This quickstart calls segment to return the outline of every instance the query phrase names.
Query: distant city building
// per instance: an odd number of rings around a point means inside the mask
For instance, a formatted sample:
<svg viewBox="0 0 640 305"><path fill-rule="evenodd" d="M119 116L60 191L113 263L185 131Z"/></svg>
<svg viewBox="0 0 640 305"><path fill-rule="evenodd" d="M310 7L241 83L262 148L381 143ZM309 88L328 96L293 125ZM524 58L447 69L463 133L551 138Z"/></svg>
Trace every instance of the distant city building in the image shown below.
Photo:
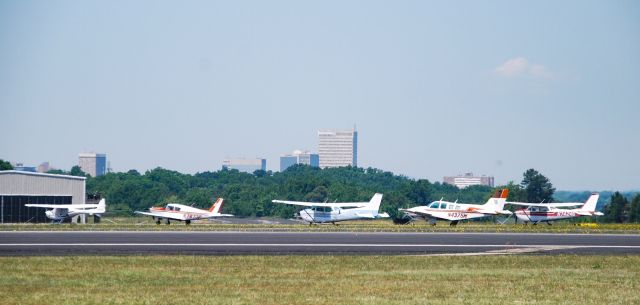
<svg viewBox="0 0 640 305"><path fill-rule="evenodd" d="M261 170L266 171L266 159L258 158L249 159L245 158L228 158L223 160L222 169L235 169L242 172L252 173L257 170Z"/></svg>
<svg viewBox="0 0 640 305"><path fill-rule="evenodd" d="M352 130L322 130L318 131L318 144L319 166L320 168L337 167L350 166L357 167L357 132L355 128Z"/></svg>
<svg viewBox="0 0 640 305"><path fill-rule="evenodd" d="M452 176L447 176L443 177L443 182L449 184L457 186L459 188L464 188L468 186L475 185L484 185L492 187L494 186L494 176L484 176L486 175L478 176L474 176L473 173L465 173L464 175Z"/></svg>
<svg viewBox="0 0 640 305"><path fill-rule="evenodd" d="M79 156L79 162L78 164L82 170L84 172L94 177L100 176L106 174L106 165L107 163L106 158L106 154L94 153L80 153Z"/></svg>
<svg viewBox="0 0 640 305"><path fill-rule="evenodd" d="M42 162L37 168L37 172L40 173L46 173L51 170L50 163L48 162Z"/></svg>
<svg viewBox="0 0 640 305"><path fill-rule="evenodd" d="M284 155L280 157L280 171L286 170L287 168L296 164L302 164L309 165L313 167L319 167L319 155L308 152L310 151L305 151L295 150L292 154L288 155Z"/></svg>
<svg viewBox="0 0 640 305"><path fill-rule="evenodd" d="M36 167L28 166L26 166L22 163L15 163L13 166L13 170L17 171L28 172L36 172Z"/></svg>

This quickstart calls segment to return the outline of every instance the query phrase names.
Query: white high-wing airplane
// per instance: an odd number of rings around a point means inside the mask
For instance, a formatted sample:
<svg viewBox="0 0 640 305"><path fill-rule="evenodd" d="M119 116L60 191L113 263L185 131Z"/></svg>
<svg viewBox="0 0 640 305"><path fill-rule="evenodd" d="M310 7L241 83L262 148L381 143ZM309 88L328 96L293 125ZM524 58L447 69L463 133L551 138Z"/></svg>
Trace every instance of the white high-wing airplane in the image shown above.
<svg viewBox="0 0 640 305"><path fill-rule="evenodd" d="M95 215L99 217L106 211L106 205L104 197L98 204L62 204L58 205L54 204L25 204L25 206L30 207L35 207L49 209L45 211L45 215L54 222L61 222L68 218L71 218L81 214L90 215Z"/></svg>
<svg viewBox="0 0 640 305"><path fill-rule="evenodd" d="M223 198L218 198L209 210L200 209L185 205L174 203L170 203L163 207L150 207L149 212L135 211L136 214L140 214L150 216L156 221L156 224L160 224L162 219L166 219L166 225L170 224L170 220L184 221L186 225L190 224L192 220L197 220L208 219L218 217L235 216L231 214L221 214L220 212L224 202Z"/></svg>
<svg viewBox="0 0 640 305"><path fill-rule="evenodd" d="M277 200L271 200L275 203L282 203L291 205L304 206L309 207L300 211L299 214L302 219L310 224L315 223L333 223L350 220L386 218L390 216L386 213L379 213L379 209L383 194L376 193L369 202L334 203L326 203L304 202Z"/></svg>
<svg viewBox="0 0 640 305"><path fill-rule="evenodd" d="M507 215L512 214L512 211L504 210L504 206L508 193L508 189L496 190L494 195L483 205L473 204L467 204L455 202L450 202L441 200L435 201L426 206L419 206L407 209L398 209L413 217L421 217L435 225L435 219L451 220L450 226L455 226L460 220L477 218L500 214Z"/></svg>
<svg viewBox="0 0 640 305"><path fill-rule="evenodd" d="M599 195L598 193L594 193L583 203L579 202L569 203L550 203L546 204L542 203L532 203L510 202L506 202L506 204L521 206L525 206L525 208L518 209L515 213L515 217L527 224L531 221L534 225L540 222L546 222L550 225L550 221L558 220L562 219L575 218L583 216L600 216L604 214L595 210ZM572 207L576 207L580 206L579 208L569 209L562 209L560 208Z"/></svg>

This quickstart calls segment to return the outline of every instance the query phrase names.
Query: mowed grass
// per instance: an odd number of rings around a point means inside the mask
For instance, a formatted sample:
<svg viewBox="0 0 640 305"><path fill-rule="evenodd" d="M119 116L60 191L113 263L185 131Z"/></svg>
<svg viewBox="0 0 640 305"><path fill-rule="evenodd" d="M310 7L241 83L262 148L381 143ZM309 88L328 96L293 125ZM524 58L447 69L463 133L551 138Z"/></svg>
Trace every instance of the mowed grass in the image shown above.
<svg viewBox="0 0 640 305"><path fill-rule="evenodd" d="M16 257L0 257L0 299L3 304L502 304L640 304L640 256L581 256L559 255L555 256L357 256L114 256Z"/></svg>
<svg viewBox="0 0 640 305"><path fill-rule="evenodd" d="M266 218L262 224L244 224L222 223L218 221L196 221L188 226L181 222L174 221L169 225L164 224L156 225L150 218L134 217L122 217L120 218L107 218L98 224L71 224L67 223L59 224L44 223L38 224L6 224L0 225L0 231L155 231L263 231L286 232L503 232L526 233L607 233L640 234L640 223L615 224L575 223L568 221L559 221L550 226L546 224L528 225L510 223L506 224L498 224L491 222L463 222L454 227L449 227L449 222L439 221L435 227L424 221L417 221L410 224L400 225L393 224L392 220L369 220L340 222L337 226L332 224L310 225L304 223L294 224L277 224Z"/></svg>

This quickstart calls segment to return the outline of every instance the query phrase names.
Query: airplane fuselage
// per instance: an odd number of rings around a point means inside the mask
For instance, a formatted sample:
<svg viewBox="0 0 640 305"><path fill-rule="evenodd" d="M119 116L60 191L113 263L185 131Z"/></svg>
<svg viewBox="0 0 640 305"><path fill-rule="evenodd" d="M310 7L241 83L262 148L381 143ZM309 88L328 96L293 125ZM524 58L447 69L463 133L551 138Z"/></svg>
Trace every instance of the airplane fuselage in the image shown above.
<svg viewBox="0 0 640 305"><path fill-rule="evenodd" d="M91 215L103 213L101 211L96 213L97 209L81 209L75 210L77 209L55 208L50 210L45 211L46 217L52 220L56 221L60 221L80 215L85 214Z"/></svg>
<svg viewBox="0 0 640 305"><path fill-rule="evenodd" d="M575 218L585 216L584 214L579 214L577 209L546 209L532 210L525 208L516 210L515 215L519 220L526 223L530 222L534 223L543 222L553 221L565 219Z"/></svg>
<svg viewBox="0 0 640 305"><path fill-rule="evenodd" d="M343 221L376 218L381 217L379 218L385 217L378 214L378 210L372 210L365 207L344 209L339 207L313 207L304 209L299 212L299 216L305 221L312 223L331 223ZM373 217L363 217L362 214L370 215Z"/></svg>
<svg viewBox="0 0 640 305"><path fill-rule="evenodd" d="M166 218L178 220L195 220L204 219L212 216L212 213L206 210L200 209L185 205L179 204L169 204L165 207L153 207L148 210L156 214L155 218L160 218L158 219Z"/></svg>
<svg viewBox="0 0 640 305"><path fill-rule="evenodd" d="M468 204L461 204L449 202L436 202L426 206L420 206L404 210L412 216L418 216L426 218L433 218L447 220L460 220L480 218L490 216L483 213L475 212L473 211L482 210L483 206L482 205Z"/></svg>

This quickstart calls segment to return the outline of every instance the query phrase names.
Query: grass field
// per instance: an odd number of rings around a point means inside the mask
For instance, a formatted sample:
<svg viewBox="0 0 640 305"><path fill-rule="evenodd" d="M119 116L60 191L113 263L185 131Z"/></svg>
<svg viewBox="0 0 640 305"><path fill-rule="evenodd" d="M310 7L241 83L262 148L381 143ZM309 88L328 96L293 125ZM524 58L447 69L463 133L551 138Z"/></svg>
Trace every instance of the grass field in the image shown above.
<svg viewBox="0 0 640 305"><path fill-rule="evenodd" d="M640 304L640 256L560 256L441 256L435 257L413 256L136 256L110 257L90 256L76 257L0 257L0 293L2 304L501 304Z"/></svg>
<svg viewBox="0 0 640 305"><path fill-rule="evenodd" d="M134 217L123 217L121 218L107 218L98 224L6 224L0 225L0 230L4 231L33 230L72 230L95 231L120 231L124 230L131 231L275 231L312 232L452 232L546 232L573 233L615 233L640 234L640 223L630 224L585 224L566 222L556 222L552 225L542 224L525 226L521 224L497 224L490 222L473 222L461 223L454 227L450 227L448 222L438 222L437 226L432 226L422 220L406 225L395 225L390 220L358 221L341 222L338 226L329 224L309 226L308 224L279 224L275 223L253 224L228 224L215 221L197 221L188 226L180 222L174 222L170 225L162 224L157 226L150 218Z"/></svg>

